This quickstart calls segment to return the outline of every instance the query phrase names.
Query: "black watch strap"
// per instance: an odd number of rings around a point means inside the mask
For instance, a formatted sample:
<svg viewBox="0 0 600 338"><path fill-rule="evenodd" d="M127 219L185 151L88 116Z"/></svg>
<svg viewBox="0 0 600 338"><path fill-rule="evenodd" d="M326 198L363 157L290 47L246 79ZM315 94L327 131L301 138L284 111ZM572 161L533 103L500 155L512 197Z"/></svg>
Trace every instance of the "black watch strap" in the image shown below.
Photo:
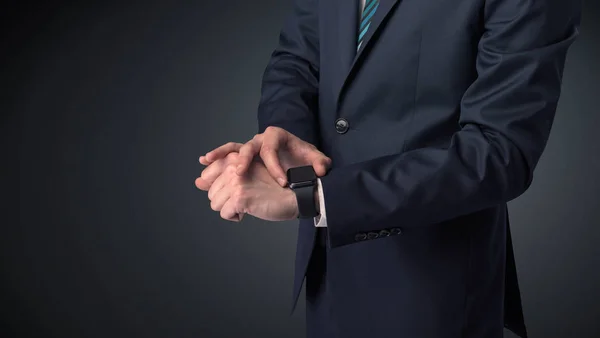
<svg viewBox="0 0 600 338"><path fill-rule="evenodd" d="M316 217L318 214L314 196L317 186L316 181L315 184L307 186L299 187L293 189L296 195L299 213L298 214L298 218L309 218Z"/></svg>

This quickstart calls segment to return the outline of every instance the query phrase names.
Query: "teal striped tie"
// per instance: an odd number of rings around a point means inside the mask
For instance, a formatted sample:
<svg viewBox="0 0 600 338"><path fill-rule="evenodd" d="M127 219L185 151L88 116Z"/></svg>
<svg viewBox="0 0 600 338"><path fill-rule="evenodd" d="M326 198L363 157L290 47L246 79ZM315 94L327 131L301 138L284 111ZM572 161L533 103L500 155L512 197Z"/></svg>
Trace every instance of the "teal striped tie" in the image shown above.
<svg viewBox="0 0 600 338"><path fill-rule="evenodd" d="M357 52L359 51L362 45L367 32L370 26L372 17L376 10L379 4L379 0L366 0L364 9L362 13L359 31L358 41Z"/></svg>

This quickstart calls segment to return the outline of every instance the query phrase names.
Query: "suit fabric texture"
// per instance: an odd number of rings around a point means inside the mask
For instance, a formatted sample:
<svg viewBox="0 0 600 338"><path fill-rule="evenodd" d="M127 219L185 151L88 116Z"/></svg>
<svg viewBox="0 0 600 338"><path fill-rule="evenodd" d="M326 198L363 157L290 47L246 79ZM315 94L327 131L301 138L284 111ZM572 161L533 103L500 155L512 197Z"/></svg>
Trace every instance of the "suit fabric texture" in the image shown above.
<svg viewBox="0 0 600 338"><path fill-rule="evenodd" d="M328 227L316 229L312 219L301 219L299 225L292 304L292 312L306 276L308 336L353 338L502 337L505 326L523 338L527 336L511 240L507 202L522 194L532 183L533 172L547 142L559 97L566 52L578 35L581 3L571 0L381 0L360 50L356 52L359 0L295 0L264 73L258 113L259 133L271 126L280 127L314 145L332 159L332 167L322 179Z"/></svg>

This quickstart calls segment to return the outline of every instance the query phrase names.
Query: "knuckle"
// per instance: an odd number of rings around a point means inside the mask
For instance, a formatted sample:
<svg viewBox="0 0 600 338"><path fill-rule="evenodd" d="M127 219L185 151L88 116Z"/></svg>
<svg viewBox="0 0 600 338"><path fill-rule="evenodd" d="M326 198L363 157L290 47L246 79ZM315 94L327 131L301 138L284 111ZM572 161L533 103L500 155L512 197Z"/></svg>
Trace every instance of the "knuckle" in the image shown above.
<svg viewBox="0 0 600 338"><path fill-rule="evenodd" d="M230 152L226 157L226 162L230 163L230 162L234 161L238 158L239 154L236 152Z"/></svg>
<svg viewBox="0 0 600 338"><path fill-rule="evenodd" d="M203 180L207 181L211 181L211 179L214 175L216 167L214 166L214 162L213 164L201 172L200 176Z"/></svg>
<svg viewBox="0 0 600 338"><path fill-rule="evenodd" d="M267 133L267 131L264 132L270 135L270 137L281 137L285 130L279 127L270 126Z"/></svg>
<svg viewBox="0 0 600 338"><path fill-rule="evenodd" d="M231 163L227 165L224 171L224 173L231 177L230 182L233 183L238 175L236 173L237 170L235 164Z"/></svg>
<svg viewBox="0 0 600 338"><path fill-rule="evenodd" d="M213 170L210 170L210 168L204 169L201 173L200 177L204 180L206 181L209 180L212 174Z"/></svg>
<svg viewBox="0 0 600 338"><path fill-rule="evenodd" d="M247 143L247 144L242 145L240 148L239 153L243 154L248 152L252 149L250 145L250 144Z"/></svg>
<svg viewBox="0 0 600 338"><path fill-rule="evenodd" d="M235 187L239 185L238 177L239 177L236 172L236 167L232 165L229 165L225 173L224 174L228 175L223 178L223 183L226 187L227 186Z"/></svg>
<svg viewBox="0 0 600 338"><path fill-rule="evenodd" d="M225 162L223 158L219 158L221 159L216 160L212 165L215 169L223 166L224 162Z"/></svg>
<svg viewBox="0 0 600 338"><path fill-rule="evenodd" d="M243 177L239 176L241 175L233 174L231 179L229 183L237 189L242 189L243 187Z"/></svg>
<svg viewBox="0 0 600 338"><path fill-rule="evenodd" d="M232 160L232 162L228 165L233 166L235 172L235 169L237 169L237 166L242 164L246 164L248 156L243 155L239 155L236 159Z"/></svg>
<svg viewBox="0 0 600 338"><path fill-rule="evenodd" d="M241 188L238 188L237 190L236 188L231 197L232 198L234 203L237 205L241 206L245 200L247 195L245 190Z"/></svg>
<svg viewBox="0 0 600 338"><path fill-rule="evenodd" d="M263 145L260 150L259 152L261 156L264 155L270 154L272 151L273 150L271 146L267 145Z"/></svg>

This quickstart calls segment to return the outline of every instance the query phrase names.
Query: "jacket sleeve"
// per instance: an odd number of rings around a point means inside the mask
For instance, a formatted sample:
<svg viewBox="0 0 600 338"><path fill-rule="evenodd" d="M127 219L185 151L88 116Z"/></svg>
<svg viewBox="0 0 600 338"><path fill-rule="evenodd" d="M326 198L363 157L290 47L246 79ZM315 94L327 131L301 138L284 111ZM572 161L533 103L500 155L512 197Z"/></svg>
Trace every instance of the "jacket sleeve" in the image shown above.
<svg viewBox="0 0 600 338"><path fill-rule="evenodd" d="M487 0L484 10L484 32L479 41L476 65L478 76L464 94L461 102L460 129L453 135L447 148L421 148L332 169L321 179L327 212L328 232L332 248L353 243L356 235L397 227L408 228L437 223L509 201L523 193L531 184L533 171L547 142L559 97L566 54L567 50L578 34L580 5L578 0Z"/></svg>
<svg viewBox="0 0 600 338"><path fill-rule="evenodd" d="M258 117L259 133L263 132L269 126L276 126L284 129L311 144L318 146L318 118L319 49L318 32L318 2L314 0L294 0L292 11L285 21L279 36L279 42L272 54L263 75L261 94L258 110Z"/></svg>

